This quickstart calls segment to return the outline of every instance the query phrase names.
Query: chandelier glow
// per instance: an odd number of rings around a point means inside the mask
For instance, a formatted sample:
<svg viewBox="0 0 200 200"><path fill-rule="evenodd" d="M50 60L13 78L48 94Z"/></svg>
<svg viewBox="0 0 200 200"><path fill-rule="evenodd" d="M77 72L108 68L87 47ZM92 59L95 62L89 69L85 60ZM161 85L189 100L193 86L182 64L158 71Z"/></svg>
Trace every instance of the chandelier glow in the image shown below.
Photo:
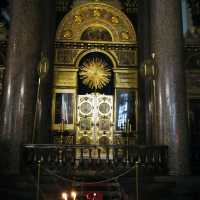
<svg viewBox="0 0 200 200"><path fill-rule="evenodd" d="M110 69L108 68L107 67L107 63L101 59L99 58L91 58L93 59L89 59L82 64L84 65L81 66L79 74L81 79L83 80L83 84L87 86L92 89L101 89L106 85L109 83L111 75Z"/></svg>

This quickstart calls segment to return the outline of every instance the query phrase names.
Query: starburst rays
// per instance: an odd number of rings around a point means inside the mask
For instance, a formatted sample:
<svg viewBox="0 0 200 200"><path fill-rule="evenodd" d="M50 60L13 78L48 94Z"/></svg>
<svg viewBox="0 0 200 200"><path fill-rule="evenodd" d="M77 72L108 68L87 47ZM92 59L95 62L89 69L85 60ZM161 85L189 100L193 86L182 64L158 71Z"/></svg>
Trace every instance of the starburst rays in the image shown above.
<svg viewBox="0 0 200 200"><path fill-rule="evenodd" d="M111 75L111 70L108 68L107 63L100 58L94 57L96 58L92 58L85 61L81 67L80 70L79 74L81 79L82 79L84 85L85 85L92 89L101 89L106 85L109 83Z"/></svg>

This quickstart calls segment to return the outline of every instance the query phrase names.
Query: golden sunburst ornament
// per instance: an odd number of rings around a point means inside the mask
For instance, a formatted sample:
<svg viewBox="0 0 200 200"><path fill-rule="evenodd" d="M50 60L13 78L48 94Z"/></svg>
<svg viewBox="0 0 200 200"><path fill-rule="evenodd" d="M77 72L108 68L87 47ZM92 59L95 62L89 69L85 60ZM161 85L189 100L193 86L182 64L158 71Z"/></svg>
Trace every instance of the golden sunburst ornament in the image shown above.
<svg viewBox="0 0 200 200"><path fill-rule="evenodd" d="M87 60L86 60L81 67L80 70L79 74L81 79L83 80L83 84L87 86L92 89L102 89L105 85L109 83L111 75L111 72L109 68L107 67L107 63L100 58L92 58Z"/></svg>

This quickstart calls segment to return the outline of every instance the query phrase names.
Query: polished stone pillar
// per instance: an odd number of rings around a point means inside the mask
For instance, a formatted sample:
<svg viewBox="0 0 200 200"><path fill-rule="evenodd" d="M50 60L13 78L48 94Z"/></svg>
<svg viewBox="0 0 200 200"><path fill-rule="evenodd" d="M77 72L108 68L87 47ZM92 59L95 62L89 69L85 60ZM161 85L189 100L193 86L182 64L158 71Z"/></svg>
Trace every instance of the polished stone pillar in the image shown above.
<svg viewBox="0 0 200 200"><path fill-rule="evenodd" d="M7 62L4 86L4 93L2 106L1 125L0 141L2 145L0 146L1 158L7 163L6 168L2 169L1 172L5 171L9 173L19 173L20 167L21 154L20 153L22 144L31 142L33 126L34 113L36 90L36 68L38 64L40 53L40 32L41 26L40 24L41 8L40 4L41 0L11 0L11 20L9 36L9 40Z"/></svg>
<svg viewBox="0 0 200 200"><path fill-rule="evenodd" d="M40 113L38 116L37 125L36 130L35 143L49 143L49 139L51 127L51 110L53 78L53 69L54 47L56 22L56 1L54 0L42 0L42 7L41 5L42 11L42 24L41 39L42 37L41 46L41 51L47 58L49 62L49 68L47 73L45 77L41 79L41 82L39 94L40 101L41 103L38 110Z"/></svg>
<svg viewBox="0 0 200 200"><path fill-rule="evenodd" d="M150 78L145 77L142 69L143 65L150 57L150 10L149 1L143 0L139 0L141 1L138 1L139 14L138 19L138 37L139 43L138 41L139 47L139 64L140 68L139 72L139 100L140 104L139 108L140 112L139 119L139 127L141 138L140 144L141 143L149 145L152 144L153 140L153 136L152 117L152 110L150 110L151 96L151 82Z"/></svg>
<svg viewBox="0 0 200 200"><path fill-rule="evenodd" d="M158 70L158 74L156 88L157 86L157 116L158 122L157 131L159 135L158 140L159 144L165 144L169 146L169 169L171 174L180 175L184 175L189 173L189 153L188 149L189 143L187 125L186 102L186 93L183 60L183 45L182 34L181 11L181 0L151 0L151 48L152 53L155 53L155 59Z"/></svg>

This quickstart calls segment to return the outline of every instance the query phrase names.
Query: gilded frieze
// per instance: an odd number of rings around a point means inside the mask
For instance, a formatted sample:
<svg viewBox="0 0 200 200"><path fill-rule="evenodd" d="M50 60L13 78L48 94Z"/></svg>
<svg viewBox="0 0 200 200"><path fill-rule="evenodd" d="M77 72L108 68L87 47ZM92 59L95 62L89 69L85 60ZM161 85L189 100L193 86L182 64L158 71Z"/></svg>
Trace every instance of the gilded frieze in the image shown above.
<svg viewBox="0 0 200 200"><path fill-rule="evenodd" d="M119 49L121 50L116 50L114 51L116 54L119 61L119 65L122 66L136 66L138 65L137 56L137 51L135 50L123 50Z"/></svg>
<svg viewBox="0 0 200 200"><path fill-rule="evenodd" d="M78 61L77 59L83 54L85 55L90 52L96 51L101 52L108 55L109 56L113 57L114 61L117 65L115 66L128 67L138 66L137 51L137 46L130 44L125 44L127 45L122 44L112 43L113 44L105 43L100 43L72 42L70 43L56 43L56 49L55 64L59 64L76 65L74 64Z"/></svg>
<svg viewBox="0 0 200 200"><path fill-rule="evenodd" d="M63 70L56 70L54 73L54 84L55 86L72 87L76 87L77 85L77 70L69 70L71 71Z"/></svg>
<svg viewBox="0 0 200 200"><path fill-rule="evenodd" d="M55 55L55 64L65 64L72 65L74 64L74 60L77 56L77 54L78 54L80 50L76 49L68 49L58 48L57 50L56 48Z"/></svg>

